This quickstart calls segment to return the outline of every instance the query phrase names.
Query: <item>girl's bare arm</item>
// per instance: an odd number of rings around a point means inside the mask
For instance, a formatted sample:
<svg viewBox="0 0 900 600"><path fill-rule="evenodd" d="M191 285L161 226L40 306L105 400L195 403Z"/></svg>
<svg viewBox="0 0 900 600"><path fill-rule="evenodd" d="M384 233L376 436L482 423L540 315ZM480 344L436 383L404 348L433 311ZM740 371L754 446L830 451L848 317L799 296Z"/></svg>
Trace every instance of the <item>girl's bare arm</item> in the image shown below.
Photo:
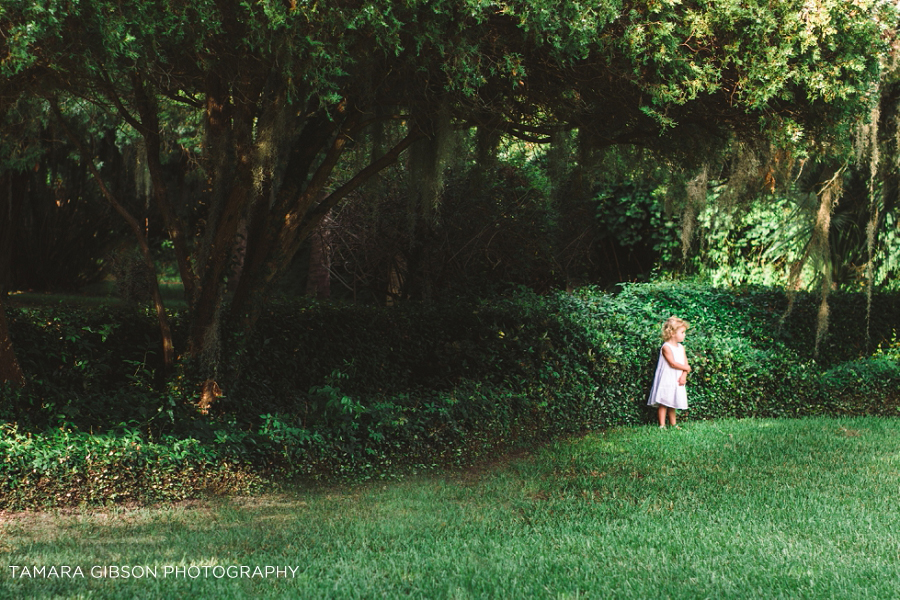
<svg viewBox="0 0 900 600"><path fill-rule="evenodd" d="M664 344L662 348L662 353L664 357L669 364L672 368L687 372L691 372L691 367L688 365L686 360L683 364L676 361L673 353L671 348L668 344Z"/></svg>

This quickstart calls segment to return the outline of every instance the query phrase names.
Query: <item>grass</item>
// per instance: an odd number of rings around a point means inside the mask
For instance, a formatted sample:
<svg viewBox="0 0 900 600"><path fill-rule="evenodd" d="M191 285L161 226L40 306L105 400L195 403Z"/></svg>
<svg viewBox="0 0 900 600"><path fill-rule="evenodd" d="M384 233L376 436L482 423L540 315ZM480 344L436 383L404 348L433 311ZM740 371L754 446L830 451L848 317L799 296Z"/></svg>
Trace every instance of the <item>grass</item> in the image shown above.
<svg viewBox="0 0 900 600"><path fill-rule="evenodd" d="M680 431L642 427L598 432L536 450L528 456L476 471L351 488L297 491L254 499L228 499L170 507L6 516L0 528L0 551L6 559L0 581L1 597L120 598L323 598L705 598L862 598L900 598L900 512L895 509L900 486L900 419L743 420L689 423ZM13 577L9 566L81 567L85 577ZM240 568L295 567L294 577L237 577ZM92 577L91 567L119 566L119 577ZM123 577L145 566L157 569L157 576Z"/></svg>

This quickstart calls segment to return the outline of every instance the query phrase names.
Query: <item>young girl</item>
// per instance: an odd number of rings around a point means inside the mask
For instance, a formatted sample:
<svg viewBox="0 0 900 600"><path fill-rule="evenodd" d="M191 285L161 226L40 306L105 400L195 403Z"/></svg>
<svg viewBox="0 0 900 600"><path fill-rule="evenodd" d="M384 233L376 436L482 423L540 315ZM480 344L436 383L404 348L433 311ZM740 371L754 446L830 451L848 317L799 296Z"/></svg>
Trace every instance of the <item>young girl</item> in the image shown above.
<svg viewBox="0 0 900 600"><path fill-rule="evenodd" d="M659 428L665 428L667 413L670 426L677 428L676 415L676 409L687 409L686 380L687 373L691 371L682 342L684 341L689 324L682 319L672 316L663 323L662 335L664 342L661 349L656 371L647 406L658 407Z"/></svg>

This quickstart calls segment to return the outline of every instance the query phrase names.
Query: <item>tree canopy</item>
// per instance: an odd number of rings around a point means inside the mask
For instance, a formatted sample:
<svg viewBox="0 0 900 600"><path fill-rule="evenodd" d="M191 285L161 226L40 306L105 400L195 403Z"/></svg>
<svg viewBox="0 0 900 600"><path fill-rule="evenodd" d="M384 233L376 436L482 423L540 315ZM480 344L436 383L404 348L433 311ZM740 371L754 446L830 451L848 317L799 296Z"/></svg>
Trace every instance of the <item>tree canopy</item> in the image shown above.
<svg viewBox="0 0 900 600"><path fill-rule="evenodd" d="M444 128L476 128L545 143L559 130L576 129L592 146L639 145L671 152L694 167L736 135L816 148L821 152L846 152L847 131L868 117L896 22L893 3L871 0L714 0L585 0L561 2L546 0L345 0L332 2L205 0L4 0L0 12L0 117L5 121L3 157L6 167L26 164L29 148L12 136L31 121L16 117L32 101L57 120L85 162L96 162L103 122L142 140L152 185L153 203L174 246L191 314L190 353L213 357L223 322L253 322L254 307L328 211L419 140L435 140ZM381 128L384 142L361 166L341 160L372 129ZM204 184L190 186L172 173L177 163Z"/></svg>
<svg viewBox="0 0 900 600"><path fill-rule="evenodd" d="M0 11L4 24L2 68L5 104L20 90L46 93L54 89L99 101L130 100L135 103L134 78L150 92L199 108L208 105L214 82L230 93L229 103L258 114L281 93L285 103L314 115L320 110L335 118L375 106L396 107L422 119L440 106L449 106L455 116L473 124L490 123L523 135L542 125L566 124L594 129L600 142L634 143L643 136L652 139L668 128L691 125L712 129L742 127L749 131L790 121L796 127L824 128L863 115L894 23L890 3L873 1L746 1L684 2L679 0L556 2L417 1L305 2L153 1L129 4L107 1L9 0Z"/></svg>

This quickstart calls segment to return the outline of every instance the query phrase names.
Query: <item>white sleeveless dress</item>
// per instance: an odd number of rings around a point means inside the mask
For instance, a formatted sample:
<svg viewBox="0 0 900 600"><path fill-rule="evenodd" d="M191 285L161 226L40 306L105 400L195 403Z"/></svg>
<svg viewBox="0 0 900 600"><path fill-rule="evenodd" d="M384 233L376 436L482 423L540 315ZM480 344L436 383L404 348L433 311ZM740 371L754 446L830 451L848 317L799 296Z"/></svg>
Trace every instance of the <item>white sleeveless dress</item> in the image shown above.
<svg viewBox="0 0 900 600"><path fill-rule="evenodd" d="M671 367L663 355L661 347L653 383L648 401L648 406L657 407L661 405L682 410L688 409L686 387L678 385L678 379L683 371ZM666 342L671 348L675 362L684 364L686 360L685 350L682 344Z"/></svg>

